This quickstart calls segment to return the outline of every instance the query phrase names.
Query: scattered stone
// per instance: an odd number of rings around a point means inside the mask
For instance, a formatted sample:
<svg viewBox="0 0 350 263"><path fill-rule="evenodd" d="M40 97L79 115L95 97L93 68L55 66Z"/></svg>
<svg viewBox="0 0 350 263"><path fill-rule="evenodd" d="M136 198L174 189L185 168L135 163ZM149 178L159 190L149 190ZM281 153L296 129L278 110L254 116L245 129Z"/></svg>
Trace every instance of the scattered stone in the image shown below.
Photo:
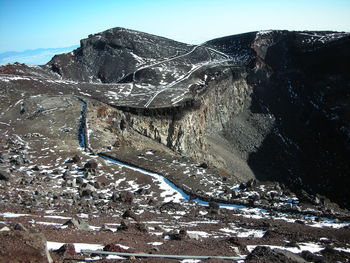
<svg viewBox="0 0 350 263"><path fill-rule="evenodd" d="M103 251L116 252L127 253L131 253L131 251L120 246L120 245L113 243L109 243L111 244L107 244L103 249Z"/></svg>
<svg viewBox="0 0 350 263"><path fill-rule="evenodd" d="M103 200L107 199L107 196L103 193L99 193L98 196L99 199L103 199Z"/></svg>
<svg viewBox="0 0 350 263"><path fill-rule="evenodd" d="M84 176L83 174L84 179L90 180L94 178L93 177L89 171L84 171Z"/></svg>
<svg viewBox="0 0 350 263"><path fill-rule="evenodd" d="M70 187L76 187L76 181L74 180L68 180L65 182L65 186Z"/></svg>
<svg viewBox="0 0 350 263"><path fill-rule="evenodd" d="M246 258L245 262L249 263L250 262L262 262L277 263L281 262L290 263L308 263L303 258L298 255L286 250L278 249L272 249L268 247L262 246L257 246Z"/></svg>
<svg viewBox="0 0 350 263"><path fill-rule="evenodd" d="M160 231L164 231L166 230L162 227L158 225L157 225L153 227L156 229L154 230Z"/></svg>
<svg viewBox="0 0 350 263"><path fill-rule="evenodd" d="M76 184L83 184L84 182L83 178L79 177L78 176L75 180Z"/></svg>
<svg viewBox="0 0 350 263"><path fill-rule="evenodd" d="M100 231L113 232L111 229L112 228L110 228L105 224L104 223L100 229Z"/></svg>
<svg viewBox="0 0 350 263"><path fill-rule="evenodd" d="M246 184L245 183L241 183L239 186L240 189L243 190L247 188Z"/></svg>
<svg viewBox="0 0 350 263"><path fill-rule="evenodd" d="M149 231L149 230L146 224L142 223L136 223L135 226L135 228L141 232L148 233Z"/></svg>
<svg viewBox="0 0 350 263"><path fill-rule="evenodd" d="M38 165L34 165L36 166L32 167L32 170L35 171L40 171L40 167Z"/></svg>
<svg viewBox="0 0 350 263"><path fill-rule="evenodd" d="M65 256L69 256L76 255L76 252L74 244L72 244L68 243L70 244L65 244L63 245L58 249L53 252L55 252L62 256L67 257Z"/></svg>
<svg viewBox="0 0 350 263"><path fill-rule="evenodd" d="M219 214L220 208L219 204L213 201L209 202L209 212L212 214Z"/></svg>
<svg viewBox="0 0 350 263"><path fill-rule="evenodd" d="M79 194L81 198L82 197L88 197L92 196L93 191L89 189L82 189Z"/></svg>
<svg viewBox="0 0 350 263"><path fill-rule="evenodd" d="M201 236L195 233L188 233L187 231L187 237L191 239L197 240L197 241L201 240Z"/></svg>
<svg viewBox="0 0 350 263"><path fill-rule="evenodd" d="M231 197L234 198L239 198L241 195L239 191L237 190L231 190Z"/></svg>
<svg viewBox="0 0 350 263"><path fill-rule="evenodd" d="M283 190L282 189L279 183L276 183L274 187L274 191L275 190L279 192Z"/></svg>
<svg viewBox="0 0 350 263"><path fill-rule="evenodd" d="M62 177L64 180L68 180L72 178L72 176L70 172L71 171L65 171L62 176Z"/></svg>
<svg viewBox="0 0 350 263"><path fill-rule="evenodd" d="M99 182L94 182L93 187L94 185L95 189L101 189L102 187L101 183Z"/></svg>
<svg viewBox="0 0 350 263"><path fill-rule="evenodd" d="M87 190L94 191L96 190L94 186L92 184L88 183L83 183L80 188L80 190Z"/></svg>
<svg viewBox="0 0 350 263"><path fill-rule="evenodd" d="M0 170L0 180L9 181L11 177L10 173L7 172L3 170Z"/></svg>
<svg viewBox="0 0 350 263"><path fill-rule="evenodd" d="M96 170L98 166L97 162L96 162L92 160L88 161L86 164L85 162L84 169L87 171L94 174L96 173Z"/></svg>
<svg viewBox="0 0 350 263"><path fill-rule="evenodd" d="M59 169L54 169L51 174L55 175L59 175L61 172L61 170Z"/></svg>
<svg viewBox="0 0 350 263"><path fill-rule="evenodd" d="M183 240L187 238L187 231L185 229L181 229L177 232L173 232L165 234L168 236L169 236L170 240Z"/></svg>
<svg viewBox="0 0 350 263"><path fill-rule="evenodd" d="M132 203L134 198L134 194L130 192L126 191L128 192L122 192L119 194L119 198L118 200L122 202L131 204Z"/></svg>
<svg viewBox="0 0 350 263"><path fill-rule="evenodd" d="M81 230L90 230L90 227L86 221L79 219L78 220L73 218L74 219L71 219L64 223L63 225L66 225L71 228L75 228Z"/></svg>
<svg viewBox="0 0 350 263"><path fill-rule="evenodd" d="M23 231L29 231L22 225L24 224L19 223L15 223L17 224L14 224L13 228L14 230Z"/></svg>
<svg viewBox="0 0 350 263"><path fill-rule="evenodd" d="M246 184L246 188L250 188L256 185L256 180L254 179L250 179Z"/></svg>
<svg viewBox="0 0 350 263"><path fill-rule="evenodd" d="M119 198L119 195L117 193L113 193L111 197L111 199L113 202L117 202Z"/></svg>
<svg viewBox="0 0 350 263"><path fill-rule="evenodd" d="M74 157L70 160L74 163L79 163L81 159L78 155L77 155L73 156Z"/></svg>
<svg viewBox="0 0 350 263"><path fill-rule="evenodd" d="M135 194L144 195L148 195L150 193L149 189L141 188L139 188L136 192L135 190Z"/></svg>
<svg viewBox="0 0 350 263"><path fill-rule="evenodd" d="M122 216L124 218L131 218L135 220L135 221L139 221L139 217L130 209L129 209L125 211Z"/></svg>
<svg viewBox="0 0 350 263"><path fill-rule="evenodd" d="M128 230L130 226L130 222L126 220L122 220L119 227L116 229L119 231L124 231Z"/></svg>
<svg viewBox="0 0 350 263"><path fill-rule="evenodd" d="M208 164L204 162L200 164L196 167L207 169L208 168Z"/></svg>

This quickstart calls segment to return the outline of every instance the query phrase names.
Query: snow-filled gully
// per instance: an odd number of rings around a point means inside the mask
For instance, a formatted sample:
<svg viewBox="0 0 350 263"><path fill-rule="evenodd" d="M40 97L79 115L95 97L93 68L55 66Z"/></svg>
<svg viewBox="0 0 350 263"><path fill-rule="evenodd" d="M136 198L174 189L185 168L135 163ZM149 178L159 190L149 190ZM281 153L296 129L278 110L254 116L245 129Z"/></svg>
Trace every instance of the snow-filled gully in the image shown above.
<svg viewBox="0 0 350 263"><path fill-rule="evenodd" d="M190 200L190 195L184 192L184 191L162 175L145 169L124 163L120 161L114 159L101 153L97 154L97 155L107 161L114 163L118 165L150 176L154 178L162 184L166 186L172 188L177 194L179 198L175 198L180 201L181 199ZM88 140L86 132L86 114L87 104L82 98L78 98L82 106L78 136L79 144L84 150L88 149ZM268 214L267 210L260 208L250 208L246 206L242 205L231 204L223 203L217 203L221 208L246 210L257 212L262 216ZM300 216L306 218L311 218L316 217L309 214L305 214L289 212L279 212L279 217L277 218L283 219L284 216L292 214ZM195 202L201 205L208 206L209 202L201 199L197 197L191 201ZM323 217L323 220L327 222L331 226L334 220L327 218ZM340 225L347 224L349 222L344 222Z"/></svg>

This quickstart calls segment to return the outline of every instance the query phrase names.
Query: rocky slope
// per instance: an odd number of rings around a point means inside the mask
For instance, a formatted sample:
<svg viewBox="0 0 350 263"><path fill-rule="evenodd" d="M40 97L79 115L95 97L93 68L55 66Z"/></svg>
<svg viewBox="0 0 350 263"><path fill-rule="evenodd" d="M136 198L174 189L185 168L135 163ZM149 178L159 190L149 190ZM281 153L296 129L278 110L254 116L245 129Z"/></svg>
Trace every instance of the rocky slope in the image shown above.
<svg viewBox="0 0 350 263"><path fill-rule="evenodd" d="M14 64L0 67L0 161L1 223L8 227L17 220L30 229L40 229L50 241L68 243L85 242L111 242L118 235L118 240L131 248L136 244L128 235L141 236L142 242L134 249L151 250L150 244L174 239L182 242L167 244L153 251L185 253L183 243L187 242L193 254L204 253L212 248L212 254L233 254L243 258L257 246L267 244L285 248L285 235L297 253L317 245L317 257L330 262L337 257L346 260L349 240L348 226L349 211L338 207L349 208L349 157L350 150L349 101L350 35L346 33L324 32L261 31L215 39L199 45L190 45L132 30L116 28L87 37L77 50L54 58L45 66ZM85 217L87 213L96 239L79 231L77 239L72 231L63 226L62 219ZM277 251L258 249L246 260L253 262L255 257L277 258L291 256ZM137 222L126 227L124 222L113 223L115 218L130 217ZM164 222L162 231L152 225L155 219ZM179 218L184 221L181 225L189 234L179 231ZM201 236L193 239L193 231L201 232ZM114 224L120 228L105 233ZM221 223L216 226L201 227L214 222ZM322 251L330 246L339 250ZM312 255L300 254L305 260ZM63 260L61 256L55 254L56 260ZM140 220L148 227L140 226ZM164 231L170 228L174 233Z"/></svg>
<svg viewBox="0 0 350 263"><path fill-rule="evenodd" d="M349 182L349 122L349 35L345 33L325 32L299 32L277 31L255 32L212 40L197 46L190 46L170 40L120 28L116 28L89 37L81 42L81 47L72 53L55 57L48 65L65 79L77 81L88 80L106 83L125 83L125 87L114 96L114 100L107 99L103 101L125 112L128 127L165 145L179 154L188 156L199 162L206 162L241 181L256 178L260 180L275 180L329 196L344 206L349 207L346 187ZM123 91L128 99L124 100Z"/></svg>

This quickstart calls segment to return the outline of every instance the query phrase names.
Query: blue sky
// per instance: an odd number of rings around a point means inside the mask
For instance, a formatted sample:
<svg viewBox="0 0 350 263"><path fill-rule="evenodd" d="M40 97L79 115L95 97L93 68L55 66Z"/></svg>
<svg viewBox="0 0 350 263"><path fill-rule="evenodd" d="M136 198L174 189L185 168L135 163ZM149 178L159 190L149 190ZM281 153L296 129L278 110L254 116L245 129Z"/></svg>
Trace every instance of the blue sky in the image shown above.
<svg viewBox="0 0 350 263"><path fill-rule="evenodd" d="M63 47L79 44L79 39L86 38L89 34L99 32L117 26L138 30L167 37L189 43L200 43L212 38L251 31L268 29L309 30L325 30L350 31L350 0L292 0L197 0L87 0L81 1L69 0L0 0L0 52L11 51L22 51L27 49Z"/></svg>

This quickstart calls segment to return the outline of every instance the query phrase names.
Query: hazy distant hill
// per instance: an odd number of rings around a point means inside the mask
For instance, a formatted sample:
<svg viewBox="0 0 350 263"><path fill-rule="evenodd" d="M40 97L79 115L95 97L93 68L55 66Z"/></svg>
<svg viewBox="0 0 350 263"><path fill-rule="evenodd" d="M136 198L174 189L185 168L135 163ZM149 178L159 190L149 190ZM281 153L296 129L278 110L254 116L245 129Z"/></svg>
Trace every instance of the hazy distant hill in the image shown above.
<svg viewBox="0 0 350 263"><path fill-rule="evenodd" d="M39 65L46 64L54 55L69 52L77 48L79 46L77 45L73 45L75 46L71 46L62 48L43 48L32 50L26 50L21 52L17 52L11 51L3 53L0 53L0 64L2 65L4 64L17 62L22 63Z"/></svg>

